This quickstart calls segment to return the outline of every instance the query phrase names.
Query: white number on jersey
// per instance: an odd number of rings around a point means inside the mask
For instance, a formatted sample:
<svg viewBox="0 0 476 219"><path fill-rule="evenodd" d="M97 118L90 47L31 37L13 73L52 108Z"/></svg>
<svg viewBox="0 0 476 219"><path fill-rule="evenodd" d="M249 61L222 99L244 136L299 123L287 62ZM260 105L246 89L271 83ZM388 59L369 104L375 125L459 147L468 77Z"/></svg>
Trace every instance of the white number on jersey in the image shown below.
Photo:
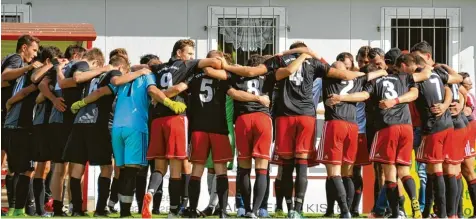
<svg viewBox="0 0 476 219"><path fill-rule="evenodd" d="M347 81L341 81L341 85L342 84L346 85L341 91L339 95L346 95L350 94L348 93L354 86L354 82L353 80L349 80Z"/></svg>
<svg viewBox="0 0 476 219"><path fill-rule="evenodd" d="M88 95L92 93L93 91L97 90L97 89L99 82L99 78L93 78L90 83L89 92L88 90Z"/></svg>
<svg viewBox="0 0 476 219"><path fill-rule="evenodd" d="M459 100L459 89L458 85L454 84L452 86L453 100Z"/></svg>
<svg viewBox="0 0 476 219"><path fill-rule="evenodd" d="M204 103L209 102L212 100L213 96L213 90L211 86L213 83L212 79L208 79L204 78L205 79L202 79L200 90L201 93L199 95L200 100ZM206 92L207 93L202 93L202 92Z"/></svg>
<svg viewBox="0 0 476 219"><path fill-rule="evenodd" d="M160 84L161 88L166 89L172 87L173 83L172 85L172 74L169 72L162 74L160 81Z"/></svg>
<svg viewBox="0 0 476 219"><path fill-rule="evenodd" d="M260 91L259 90L260 86L259 81L258 79L251 79L253 80L248 80L246 86L247 84L247 92L250 93L254 94L255 95L260 95Z"/></svg>
<svg viewBox="0 0 476 219"><path fill-rule="evenodd" d="M297 86L300 86L301 85L303 80L302 71L302 66L300 66L300 67L297 71L293 73L289 76L289 80L294 82Z"/></svg>
<svg viewBox="0 0 476 219"><path fill-rule="evenodd" d="M383 86L387 89L386 90L384 94L385 94L385 98L388 99L394 99L398 97L398 93L395 90L394 84L392 82L385 80L383 82Z"/></svg>
<svg viewBox="0 0 476 219"><path fill-rule="evenodd" d="M439 99L441 102L442 98L442 94L440 86L439 79L437 78L432 78L428 80L433 84L435 84L437 92L438 97L438 101Z"/></svg>

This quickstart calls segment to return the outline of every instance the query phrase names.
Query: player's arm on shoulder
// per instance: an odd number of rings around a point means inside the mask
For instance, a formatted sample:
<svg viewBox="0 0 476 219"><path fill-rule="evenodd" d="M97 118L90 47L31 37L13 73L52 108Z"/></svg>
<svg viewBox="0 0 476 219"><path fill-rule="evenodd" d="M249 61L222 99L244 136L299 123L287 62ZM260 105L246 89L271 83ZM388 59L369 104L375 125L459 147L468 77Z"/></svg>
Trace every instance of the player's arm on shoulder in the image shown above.
<svg viewBox="0 0 476 219"><path fill-rule="evenodd" d="M11 98L7 100L6 104L11 106L12 105L22 100L31 93L37 90L38 89L36 85L34 84L30 84L30 85L24 88L23 88L14 95Z"/></svg>
<svg viewBox="0 0 476 219"><path fill-rule="evenodd" d="M88 81L104 72L107 72L112 70L115 69L114 67L110 65L106 65L106 66L82 72L83 71L78 71L74 72L73 77L73 81L74 79L75 83L82 83Z"/></svg>
<svg viewBox="0 0 476 219"><path fill-rule="evenodd" d="M462 82L463 81L463 77L462 76L458 74L458 72L454 70L454 69L449 66L445 64L444 66L443 64L443 68L447 70L448 74L448 83L453 84L458 84Z"/></svg>
<svg viewBox="0 0 476 219"><path fill-rule="evenodd" d="M276 55L284 55L297 54L306 54L314 58L323 62L325 62L319 54L307 47L298 47L300 48L296 48L288 50Z"/></svg>
<svg viewBox="0 0 476 219"><path fill-rule="evenodd" d="M205 74L210 77L221 80L228 80L230 76L226 71L221 69L219 70L216 69L211 67L206 67L202 69Z"/></svg>
<svg viewBox="0 0 476 219"><path fill-rule="evenodd" d="M147 89L149 95L153 98L155 102L163 103L164 101L164 100L168 99L166 95L159 89L154 85L149 85Z"/></svg>
<svg viewBox="0 0 476 219"><path fill-rule="evenodd" d="M33 83L39 83L40 81L43 77L48 71L49 69L53 67L53 66L50 61L49 63L47 60L47 64L46 64L39 68L34 71L30 78Z"/></svg>
<svg viewBox="0 0 476 219"><path fill-rule="evenodd" d="M143 68L141 69L127 74L117 75L112 77L110 81L114 86L119 86L130 82L143 75L145 75L151 73L151 70L147 68Z"/></svg>
<svg viewBox="0 0 476 219"><path fill-rule="evenodd" d="M186 83L182 82L169 88L163 92L168 98L171 98L176 96L182 92L188 89L188 85Z"/></svg>
<svg viewBox="0 0 476 219"><path fill-rule="evenodd" d="M342 69L339 69L331 67L328 72L327 71L326 77L338 79L343 80L352 80L358 77L363 76L366 74L364 73L355 71L351 71Z"/></svg>
<svg viewBox="0 0 476 219"><path fill-rule="evenodd" d="M206 67L211 67L215 69L220 69L222 68L222 64L220 60L215 58L204 58L206 59L201 59L198 61L197 68L202 69Z"/></svg>
<svg viewBox="0 0 476 219"><path fill-rule="evenodd" d="M341 101L348 102L361 102L367 100L370 96L370 94L366 91L360 91L362 92L357 92L351 93L347 95L341 95L340 97Z"/></svg>
<svg viewBox="0 0 476 219"><path fill-rule="evenodd" d="M288 66L280 68L277 70L275 76L277 81L281 80L288 77L292 74L296 72L301 68L303 63L307 58L311 58L312 57L305 53L303 53L295 60L291 62Z"/></svg>
<svg viewBox="0 0 476 219"><path fill-rule="evenodd" d="M76 87L77 85L73 78L67 78L65 77L61 66L57 66L56 70L57 74L57 81L60 88L63 89L67 88Z"/></svg>
<svg viewBox="0 0 476 219"><path fill-rule="evenodd" d="M428 65L426 65L424 69L419 73L416 73L412 74L412 75L414 82L421 82L429 79L432 73L432 67Z"/></svg>
<svg viewBox="0 0 476 219"><path fill-rule="evenodd" d="M14 80L21 76L25 73L29 71L34 69L35 67L39 67L40 65L36 66L35 64L39 63L40 62L35 62L32 64L22 67L20 67L22 62L20 55L16 55L9 58L8 57L7 63L1 63L7 65L4 70L1 74L1 80L3 81L7 81Z"/></svg>
<svg viewBox="0 0 476 219"><path fill-rule="evenodd" d="M94 102L98 100L102 97L105 96L114 94L113 93L113 92L109 86L103 86L94 91L83 99L83 101L87 104L93 103Z"/></svg>
<svg viewBox="0 0 476 219"><path fill-rule="evenodd" d="M385 70L376 70L378 71L371 72L367 74L367 81L371 81L372 80L383 76L387 76L388 74L389 73Z"/></svg>
<svg viewBox="0 0 476 219"><path fill-rule="evenodd" d="M239 90L233 89L235 88L230 88L229 90L228 88L227 94L234 100L242 102L257 102L267 107L269 107L269 97L266 95L261 96L255 95L254 94Z"/></svg>

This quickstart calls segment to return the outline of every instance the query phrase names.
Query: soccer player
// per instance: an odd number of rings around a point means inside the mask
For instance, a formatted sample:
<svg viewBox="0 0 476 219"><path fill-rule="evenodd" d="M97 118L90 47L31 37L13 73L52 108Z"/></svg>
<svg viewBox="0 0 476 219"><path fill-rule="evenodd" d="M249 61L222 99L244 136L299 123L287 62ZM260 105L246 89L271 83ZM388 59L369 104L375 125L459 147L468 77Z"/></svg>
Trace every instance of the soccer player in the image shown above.
<svg viewBox="0 0 476 219"><path fill-rule="evenodd" d="M416 102L422 121L423 125L422 129L423 139L417 155L417 161L427 163L428 183L432 182L434 187L437 212L438 217L443 218L447 216L446 207L446 193L453 197L457 192L457 188L445 187L443 172L454 175L454 170L450 164L451 160L455 160L454 154L451 153L453 143L452 139L453 125L449 111L447 111L452 99L452 90L444 85L449 84L456 84L462 82L462 77L457 74L446 74L440 69L434 69L430 79L418 84L419 96ZM432 48L427 42L423 41L414 45L411 49L412 54L421 56L425 61L427 65L432 66L435 64L432 58ZM433 186L427 185L427 196L430 196L428 189ZM424 216L426 216L427 207L426 206ZM451 216L455 212L449 212ZM429 207L429 202L425 204ZM448 188L448 193L445 192Z"/></svg>
<svg viewBox="0 0 476 219"><path fill-rule="evenodd" d="M50 160L54 163L51 181L51 189L53 201L53 216L66 216L66 214L63 210L63 194L65 186L64 180L68 171L68 163L61 158L70 133L74 118L72 113L66 110L75 100L71 94L76 89L70 85L68 89L65 85L71 80L70 70L75 63L82 60L86 51L83 47L72 45L65 50L64 57L67 60L60 60L59 64L55 67L56 73L54 78L46 77L55 82L53 94L47 89L49 86L47 79L40 83L39 88L42 93L54 106L52 109L49 119L49 128L51 131L51 142Z"/></svg>

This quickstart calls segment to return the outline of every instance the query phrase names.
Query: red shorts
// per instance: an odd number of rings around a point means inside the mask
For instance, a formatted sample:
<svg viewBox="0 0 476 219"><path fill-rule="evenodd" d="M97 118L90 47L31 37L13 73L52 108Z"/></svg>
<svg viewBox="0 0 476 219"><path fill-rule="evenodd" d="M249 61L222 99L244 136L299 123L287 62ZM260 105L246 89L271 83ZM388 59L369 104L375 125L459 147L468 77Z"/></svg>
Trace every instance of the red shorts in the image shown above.
<svg viewBox="0 0 476 219"><path fill-rule="evenodd" d="M236 145L238 152L237 159L241 160L246 159L251 159L251 157L260 158L270 160L271 152L271 146L273 138L273 130L272 121L269 115L259 112L241 115L236 119L235 126L235 137Z"/></svg>
<svg viewBox="0 0 476 219"><path fill-rule="evenodd" d="M376 162L388 164L392 164L411 165L412 152L413 148L413 129L412 125L406 124L401 124L399 125L392 125L377 131L374 137L371 149L370 160Z"/></svg>
<svg viewBox="0 0 476 219"><path fill-rule="evenodd" d="M435 164L440 163L444 163L445 159L446 150L451 149L453 143L452 138L453 128L449 128L442 131L424 136L422 136L422 141L417 153L417 158L416 158L418 162Z"/></svg>
<svg viewBox="0 0 476 219"><path fill-rule="evenodd" d="M151 124L149 136L150 136L149 148L147 154L147 159L187 159L188 155L188 146L187 148L188 140L188 121L186 116L180 115L173 115L175 116L170 116L159 118L154 119Z"/></svg>
<svg viewBox="0 0 476 219"><path fill-rule="evenodd" d="M341 120L331 120L325 122L320 143L318 149L317 160L319 163L330 164L334 164L341 165L343 161L344 163L353 164L356 158L358 141L358 128L357 124Z"/></svg>
<svg viewBox="0 0 476 219"><path fill-rule="evenodd" d="M212 155L212 159L214 163L225 163L229 161L233 160L233 156L229 139L227 135L211 133L204 132L198 131L193 131L191 138L191 152L190 161L194 163L205 164L211 150Z"/></svg>
<svg viewBox="0 0 476 219"><path fill-rule="evenodd" d="M314 146L315 144L315 125L316 119L311 116L281 116L275 119L276 124L276 128L275 153L280 156L292 155L297 154L311 154L313 150L315 150Z"/></svg>
<svg viewBox="0 0 476 219"><path fill-rule="evenodd" d="M358 148L354 165L359 166L363 166L371 164L370 160L369 159L369 153L367 143L367 138L365 133L359 133L358 136L358 141L357 145Z"/></svg>
<svg viewBox="0 0 476 219"><path fill-rule="evenodd" d="M475 147L476 141L476 120L472 120L467 127L467 137L468 141L466 145L464 150L465 154L465 159L470 159L468 158L476 157L476 151Z"/></svg>
<svg viewBox="0 0 476 219"><path fill-rule="evenodd" d="M451 164L459 164L463 162L464 161L465 153L465 148L468 141L467 140L467 128L459 128L461 129L456 129L453 131L452 138L453 142L452 145L449 150L445 150L445 162Z"/></svg>

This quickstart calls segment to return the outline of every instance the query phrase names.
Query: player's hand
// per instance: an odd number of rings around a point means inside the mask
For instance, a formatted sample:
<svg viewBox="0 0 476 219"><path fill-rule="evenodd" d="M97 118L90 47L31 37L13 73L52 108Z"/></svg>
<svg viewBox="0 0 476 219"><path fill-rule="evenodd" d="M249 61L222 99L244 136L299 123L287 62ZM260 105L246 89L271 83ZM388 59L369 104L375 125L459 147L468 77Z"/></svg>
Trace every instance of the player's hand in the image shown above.
<svg viewBox="0 0 476 219"><path fill-rule="evenodd" d="M398 102L394 99L389 99L387 100L381 100L379 103L379 108L384 110L394 107L397 103Z"/></svg>
<svg viewBox="0 0 476 219"><path fill-rule="evenodd" d="M29 66L31 70L34 69L35 69L39 68L43 66L43 63L39 62L40 61L36 61L31 64Z"/></svg>
<svg viewBox="0 0 476 219"><path fill-rule="evenodd" d="M152 97L151 103L154 107L159 103L154 99Z"/></svg>
<svg viewBox="0 0 476 219"><path fill-rule="evenodd" d="M270 103L270 101L269 96L265 95L261 96L259 96L259 103L263 105L264 106L269 107Z"/></svg>
<svg viewBox="0 0 476 219"><path fill-rule="evenodd" d="M57 65L57 69L63 69L66 64L69 63L69 60L65 59L59 59L58 57L59 64Z"/></svg>
<svg viewBox="0 0 476 219"><path fill-rule="evenodd" d="M472 113L472 109L469 107L464 107L463 111L465 116L470 116Z"/></svg>
<svg viewBox="0 0 476 219"><path fill-rule="evenodd" d="M341 102L340 97L340 95L335 94L331 94L325 102L326 105L328 106L332 106L340 103Z"/></svg>
<svg viewBox="0 0 476 219"><path fill-rule="evenodd" d="M58 111L62 112L66 111L66 107L67 107L65 103L64 104L64 99L62 97L58 97L56 98L52 101L53 105Z"/></svg>
<svg viewBox="0 0 476 219"><path fill-rule="evenodd" d="M169 108L177 114L181 114L181 113L185 112L186 108L187 108L185 104L180 102L173 101L168 98L166 98L163 103L165 106Z"/></svg>
<svg viewBox="0 0 476 219"><path fill-rule="evenodd" d="M78 101L72 104L71 108L71 112L74 114L75 114L82 108L88 104L86 103L85 103L84 99L79 101Z"/></svg>
<svg viewBox="0 0 476 219"><path fill-rule="evenodd" d="M9 112L12 106L11 102L10 104L9 101L7 101L6 106L6 111Z"/></svg>
<svg viewBox="0 0 476 219"><path fill-rule="evenodd" d="M434 106L430 109L433 114L438 117L442 116L446 111L448 107L444 104L440 103L436 103L438 104L434 104Z"/></svg>
<svg viewBox="0 0 476 219"><path fill-rule="evenodd" d="M222 64L221 69L226 69L224 68L228 67L228 64L225 58L223 57L217 57L218 60L220 60Z"/></svg>
<svg viewBox="0 0 476 219"><path fill-rule="evenodd" d="M450 110L451 115L454 116L458 115L461 111L462 110L462 106L458 103L456 102L452 102L454 103L451 103L449 108Z"/></svg>
<svg viewBox="0 0 476 219"><path fill-rule="evenodd" d="M152 72L151 71L151 70L147 68L143 68L139 70L140 75L146 75Z"/></svg>
<svg viewBox="0 0 476 219"><path fill-rule="evenodd" d="M299 56L302 56L306 59L313 58L313 56L311 56L311 55L307 53L304 53Z"/></svg>

